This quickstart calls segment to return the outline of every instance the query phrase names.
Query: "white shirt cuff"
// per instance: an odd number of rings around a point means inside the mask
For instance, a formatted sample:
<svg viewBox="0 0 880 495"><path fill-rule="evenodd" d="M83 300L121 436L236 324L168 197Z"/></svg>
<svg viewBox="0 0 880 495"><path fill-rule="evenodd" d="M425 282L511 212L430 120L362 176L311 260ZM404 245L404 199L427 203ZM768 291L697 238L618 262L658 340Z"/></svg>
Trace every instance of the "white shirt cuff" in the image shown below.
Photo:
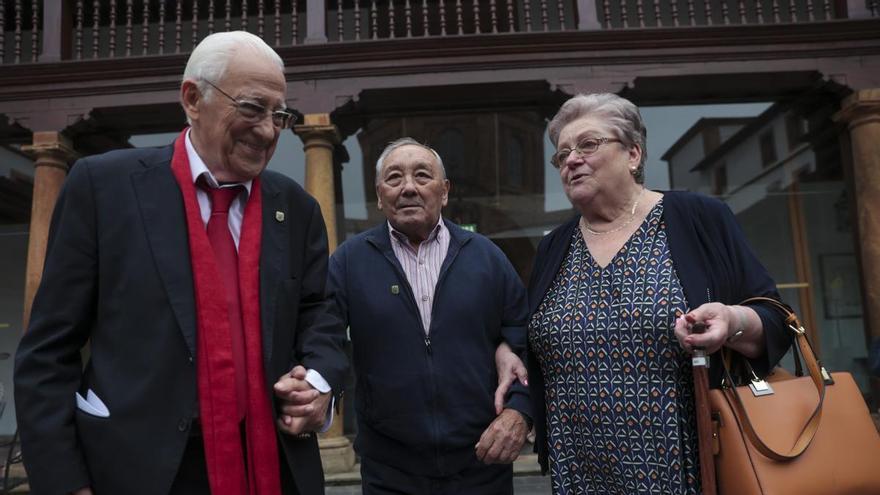
<svg viewBox="0 0 880 495"><path fill-rule="evenodd" d="M329 383L322 377L320 373L312 369L308 369L306 375L305 380L317 390L321 393L329 393L331 390Z"/></svg>
<svg viewBox="0 0 880 495"><path fill-rule="evenodd" d="M321 393L328 393L332 390L329 384L320 374L320 373L312 369L308 369L306 375L305 380L313 387ZM327 410L325 422L319 432L319 433L323 433L329 430L332 425L333 421L335 406L335 397L331 397L331 403Z"/></svg>

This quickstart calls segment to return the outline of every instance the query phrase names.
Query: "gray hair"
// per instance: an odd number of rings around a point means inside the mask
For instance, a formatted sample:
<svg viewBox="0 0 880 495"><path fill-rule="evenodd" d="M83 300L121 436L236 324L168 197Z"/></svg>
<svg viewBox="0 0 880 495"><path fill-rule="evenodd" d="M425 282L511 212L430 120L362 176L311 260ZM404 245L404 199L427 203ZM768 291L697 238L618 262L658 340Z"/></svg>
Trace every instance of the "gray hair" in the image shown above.
<svg viewBox="0 0 880 495"><path fill-rule="evenodd" d="M644 168L647 157L646 140L646 129L638 108L634 103L613 93L595 93L593 94L578 94L565 102L547 126L550 139L554 147L558 147L558 138L563 128L578 119L589 116L599 117L603 122L610 125L617 138L627 147L638 146L641 151L641 160L637 168L633 173L635 181L640 184L644 183Z"/></svg>
<svg viewBox="0 0 880 495"><path fill-rule="evenodd" d="M379 182L382 168L385 160L395 149L408 145L412 145L421 147L431 152L439 165L443 175L444 180L447 178L446 171L440 156L433 148L421 143L410 137L403 137L389 143L381 153L376 163L376 185Z"/></svg>
<svg viewBox="0 0 880 495"><path fill-rule="evenodd" d="M189 58L181 82L190 81L194 82L205 99L210 99L213 89L206 81L218 84L226 74L229 62L240 50L250 50L256 54L276 64L283 74L284 64L279 55L259 37L245 31L231 31L214 33L204 38L193 50Z"/></svg>

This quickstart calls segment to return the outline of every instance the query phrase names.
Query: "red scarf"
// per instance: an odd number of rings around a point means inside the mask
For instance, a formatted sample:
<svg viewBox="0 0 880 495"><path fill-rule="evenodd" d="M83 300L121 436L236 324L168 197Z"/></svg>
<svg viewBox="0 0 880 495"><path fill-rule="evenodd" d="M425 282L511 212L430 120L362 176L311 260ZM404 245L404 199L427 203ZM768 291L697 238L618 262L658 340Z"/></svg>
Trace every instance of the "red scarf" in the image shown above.
<svg viewBox="0 0 880 495"><path fill-rule="evenodd" d="M184 130L175 142L171 168L182 192L186 214L197 314L197 375L201 425L209 481L212 495L281 495L280 476L275 426L262 363L259 281L259 269L262 221L261 191L259 178L254 179L245 209L239 246L238 260L239 279L245 346L248 399L245 427L247 467L245 471L240 429L237 419L232 341L226 300L220 276L201 215L186 149Z"/></svg>

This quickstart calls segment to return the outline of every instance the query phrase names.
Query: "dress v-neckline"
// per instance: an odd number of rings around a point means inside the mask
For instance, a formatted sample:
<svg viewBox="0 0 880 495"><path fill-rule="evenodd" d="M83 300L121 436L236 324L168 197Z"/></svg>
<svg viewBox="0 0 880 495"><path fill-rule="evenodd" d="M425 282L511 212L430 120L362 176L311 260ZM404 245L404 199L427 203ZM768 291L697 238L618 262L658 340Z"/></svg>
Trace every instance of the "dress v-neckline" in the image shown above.
<svg viewBox="0 0 880 495"><path fill-rule="evenodd" d="M603 265L595 258L586 241L579 223L576 229L576 234L584 246L586 254L587 263L594 268L598 268L600 272L604 271L615 262L618 257L626 253L630 244L631 244L637 235L641 234L642 230L648 225L651 218L655 213L655 210L663 203L662 198L655 203L630 236L614 251L614 255L609 259L607 263Z"/></svg>

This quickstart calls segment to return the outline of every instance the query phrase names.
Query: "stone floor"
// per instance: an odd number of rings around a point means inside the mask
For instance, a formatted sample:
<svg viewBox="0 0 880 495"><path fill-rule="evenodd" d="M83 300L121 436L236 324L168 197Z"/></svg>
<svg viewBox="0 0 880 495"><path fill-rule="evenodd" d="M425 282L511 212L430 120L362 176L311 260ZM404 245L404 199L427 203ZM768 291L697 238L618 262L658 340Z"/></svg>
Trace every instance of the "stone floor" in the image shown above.
<svg viewBox="0 0 880 495"><path fill-rule="evenodd" d="M514 479L514 491L515 495L551 495L549 477L537 475L524 475L526 476L517 475ZM326 490L326 495L361 495L361 490L359 485L343 485L341 486L328 486Z"/></svg>
<svg viewBox="0 0 880 495"><path fill-rule="evenodd" d="M516 495L550 495L549 477L540 476L536 455L532 454L521 455L514 465L514 487ZM359 465L355 465L354 469L350 472L326 476L326 495L361 495ZM15 463L10 466L10 489L8 493L20 495L30 493L26 480L26 474L21 463ZM6 449L0 449L3 455L2 462L6 460ZM1 481L0 483L0 494L4 493ZM0 448L5 444L0 437Z"/></svg>
<svg viewBox="0 0 880 495"><path fill-rule="evenodd" d="M551 493L549 477L541 476L537 462L536 454L528 454L520 456L514 464L514 495L550 495ZM361 495L359 469L357 464L351 473L327 476L327 484L326 495Z"/></svg>
<svg viewBox="0 0 880 495"><path fill-rule="evenodd" d="M533 455L515 463L514 495L551 495L549 477L540 476L537 472L534 456ZM326 495L361 495L360 479L357 465L355 471L339 475L328 476L326 491ZM13 466L12 478L18 483L8 493L20 495L30 493L28 486L24 481L24 471L20 464ZM530 467L531 463L536 467ZM3 493L1 485L0 493Z"/></svg>

